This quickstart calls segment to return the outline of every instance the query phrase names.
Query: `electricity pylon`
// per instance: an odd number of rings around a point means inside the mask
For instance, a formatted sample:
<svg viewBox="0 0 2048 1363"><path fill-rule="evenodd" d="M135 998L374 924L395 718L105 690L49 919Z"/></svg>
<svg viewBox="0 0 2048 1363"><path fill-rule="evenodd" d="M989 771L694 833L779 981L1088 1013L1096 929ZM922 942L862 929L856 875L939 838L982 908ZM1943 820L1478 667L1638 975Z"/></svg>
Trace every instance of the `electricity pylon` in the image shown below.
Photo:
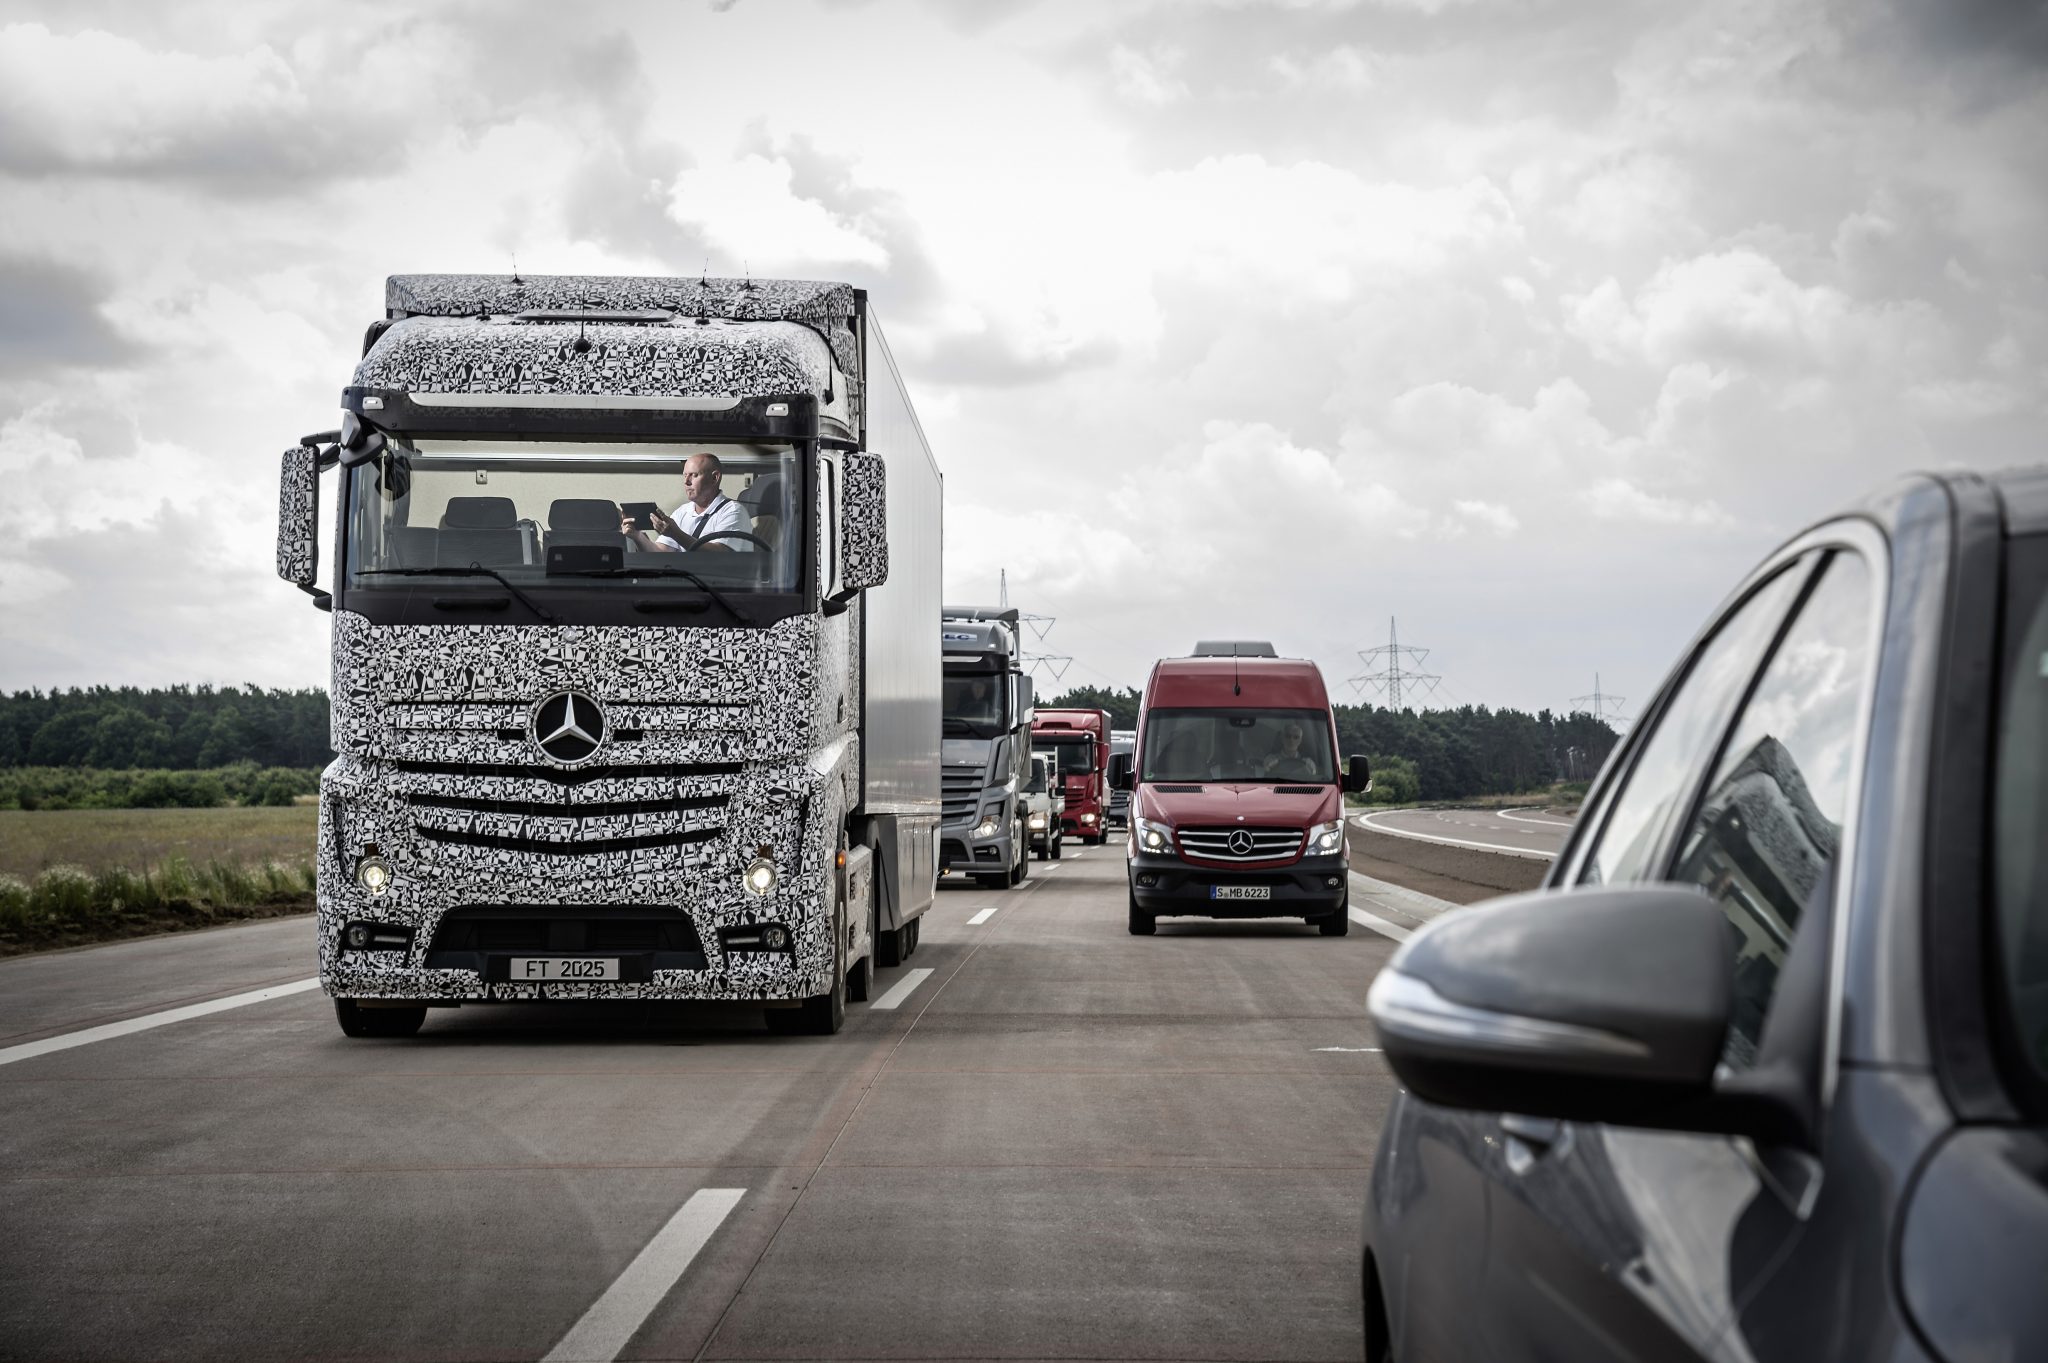
<svg viewBox="0 0 2048 1363"><path fill-rule="evenodd" d="M1388 645L1357 651L1368 669L1379 668L1349 679L1354 692L1362 696L1369 687L1376 694L1386 697L1389 709L1402 710L1404 692L1421 691L1424 696L1434 695L1442 676L1419 670L1430 650L1399 645L1396 620L1390 616ZM1413 657L1413 665L1403 665L1404 654Z"/></svg>
<svg viewBox="0 0 2048 1363"><path fill-rule="evenodd" d="M1571 698L1569 702L1576 712L1587 713L1604 723L1624 724L1629 722L1620 710L1625 697L1607 694L1602 691L1599 673L1595 673L1595 688L1593 692Z"/></svg>
<svg viewBox="0 0 2048 1363"><path fill-rule="evenodd" d="M1056 682L1061 680L1073 661L1072 656L1046 653L1020 652L1020 660L1028 665L1027 670L1035 677L1039 668L1042 664ZM1030 627L1041 644L1056 621L1056 617L1019 612L1019 620ZM1006 610L1009 606L1007 583L1007 570L1002 569L999 580L999 607Z"/></svg>

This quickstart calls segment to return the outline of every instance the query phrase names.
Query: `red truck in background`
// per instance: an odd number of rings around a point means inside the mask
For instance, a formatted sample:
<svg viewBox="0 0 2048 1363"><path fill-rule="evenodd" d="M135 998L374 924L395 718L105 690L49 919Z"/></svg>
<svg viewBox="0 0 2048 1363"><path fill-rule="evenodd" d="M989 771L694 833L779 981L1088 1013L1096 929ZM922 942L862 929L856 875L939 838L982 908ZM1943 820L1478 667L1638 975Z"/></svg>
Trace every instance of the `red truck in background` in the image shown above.
<svg viewBox="0 0 2048 1363"><path fill-rule="evenodd" d="M1128 857L1130 933L1151 935L1160 915L1222 918L1299 917L1315 924L1326 937L1348 933L1348 851L1344 835L1344 792L1370 789L1366 759L1353 756L1340 772L1333 713L1319 669L1312 661L1277 658L1270 643L1205 640L1191 657L1159 660L1146 684L1134 755L1116 757L1114 783L1131 788Z"/></svg>
<svg viewBox="0 0 2048 1363"><path fill-rule="evenodd" d="M1107 711L1086 709L1039 709L1032 727L1032 752L1054 755L1066 802L1062 825L1065 834L1078 836L1086 843L1099 846L1107 839L1108 785L1110 717Z"/></svg>

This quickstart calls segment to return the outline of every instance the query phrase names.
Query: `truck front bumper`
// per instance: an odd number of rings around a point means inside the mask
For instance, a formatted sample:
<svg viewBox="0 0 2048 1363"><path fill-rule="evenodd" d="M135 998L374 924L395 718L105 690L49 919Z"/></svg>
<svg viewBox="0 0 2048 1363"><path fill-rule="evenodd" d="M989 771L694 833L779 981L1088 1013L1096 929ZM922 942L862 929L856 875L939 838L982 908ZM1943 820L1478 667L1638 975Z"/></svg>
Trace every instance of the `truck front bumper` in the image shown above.
<svg viewBox="0 0 2048 1363"><path fill-rule="evenodd" d="M1348 860L1341 854L1307 857L1276 868L1211 867L1195 865L1170 855L1133 855L1128 866L1130 890L1140 910L1157 916L1187 916L1231 919L1273 917L1321 918L1344 910L1348 903ZM1214 888L1265 888L1265 898L1215 898Z"/></svg>
<svg viewBox="0 0 2048 1363"><path fill-rule="evenodd" d="M1010 839L1010 824L999 823L994 832L985 837L975 837L973 823L942 824L940 832L940 867L942 871L960 871L991 874L1008 870L1015 858Z"/></svg>

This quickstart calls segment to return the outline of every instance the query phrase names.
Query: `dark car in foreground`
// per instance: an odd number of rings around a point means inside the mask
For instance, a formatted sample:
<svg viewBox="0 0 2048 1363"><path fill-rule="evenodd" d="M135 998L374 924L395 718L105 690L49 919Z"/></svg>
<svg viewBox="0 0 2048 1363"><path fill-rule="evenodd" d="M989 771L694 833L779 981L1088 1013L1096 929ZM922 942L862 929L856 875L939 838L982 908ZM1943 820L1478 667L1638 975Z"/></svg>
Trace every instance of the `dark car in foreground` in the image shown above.
<svg viewBox="0 0 2048 1363"><path fill-rule="evenodd" d="M2048 1360L2048 468L1999 476L1918 476L1798 537L1764 560L1715 614L1604 770L1541 891L1446 915L1405 943L1374 982L1369 1002L1387 1057L1405 1086L1384 1127L1368 1196L1362 1276L1368 1360Z"/></svg>

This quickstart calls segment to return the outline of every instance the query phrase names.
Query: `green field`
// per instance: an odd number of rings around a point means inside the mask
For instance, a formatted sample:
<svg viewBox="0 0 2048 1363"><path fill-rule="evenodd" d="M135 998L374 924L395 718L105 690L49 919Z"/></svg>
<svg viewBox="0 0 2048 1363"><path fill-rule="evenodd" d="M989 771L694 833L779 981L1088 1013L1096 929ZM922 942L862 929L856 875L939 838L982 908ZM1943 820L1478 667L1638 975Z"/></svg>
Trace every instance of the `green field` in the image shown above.
<svg viewBox="0 0 2048 1363"><path fill-rule="evenodd" d="M50 866L71 865L92 872L113 869L138 870L180 857L194 865L213 863L310 862L315 847L317 806L308 804L288 807L247 807L41 811L0 810L0 872L31 880Z"/></svg>
<svg viewBox="0 0 2048 1363"><path fill-rule="evenodd" d="M305 806L41 811L0 810L0 955L312 910L317 808Z"/></svg>

